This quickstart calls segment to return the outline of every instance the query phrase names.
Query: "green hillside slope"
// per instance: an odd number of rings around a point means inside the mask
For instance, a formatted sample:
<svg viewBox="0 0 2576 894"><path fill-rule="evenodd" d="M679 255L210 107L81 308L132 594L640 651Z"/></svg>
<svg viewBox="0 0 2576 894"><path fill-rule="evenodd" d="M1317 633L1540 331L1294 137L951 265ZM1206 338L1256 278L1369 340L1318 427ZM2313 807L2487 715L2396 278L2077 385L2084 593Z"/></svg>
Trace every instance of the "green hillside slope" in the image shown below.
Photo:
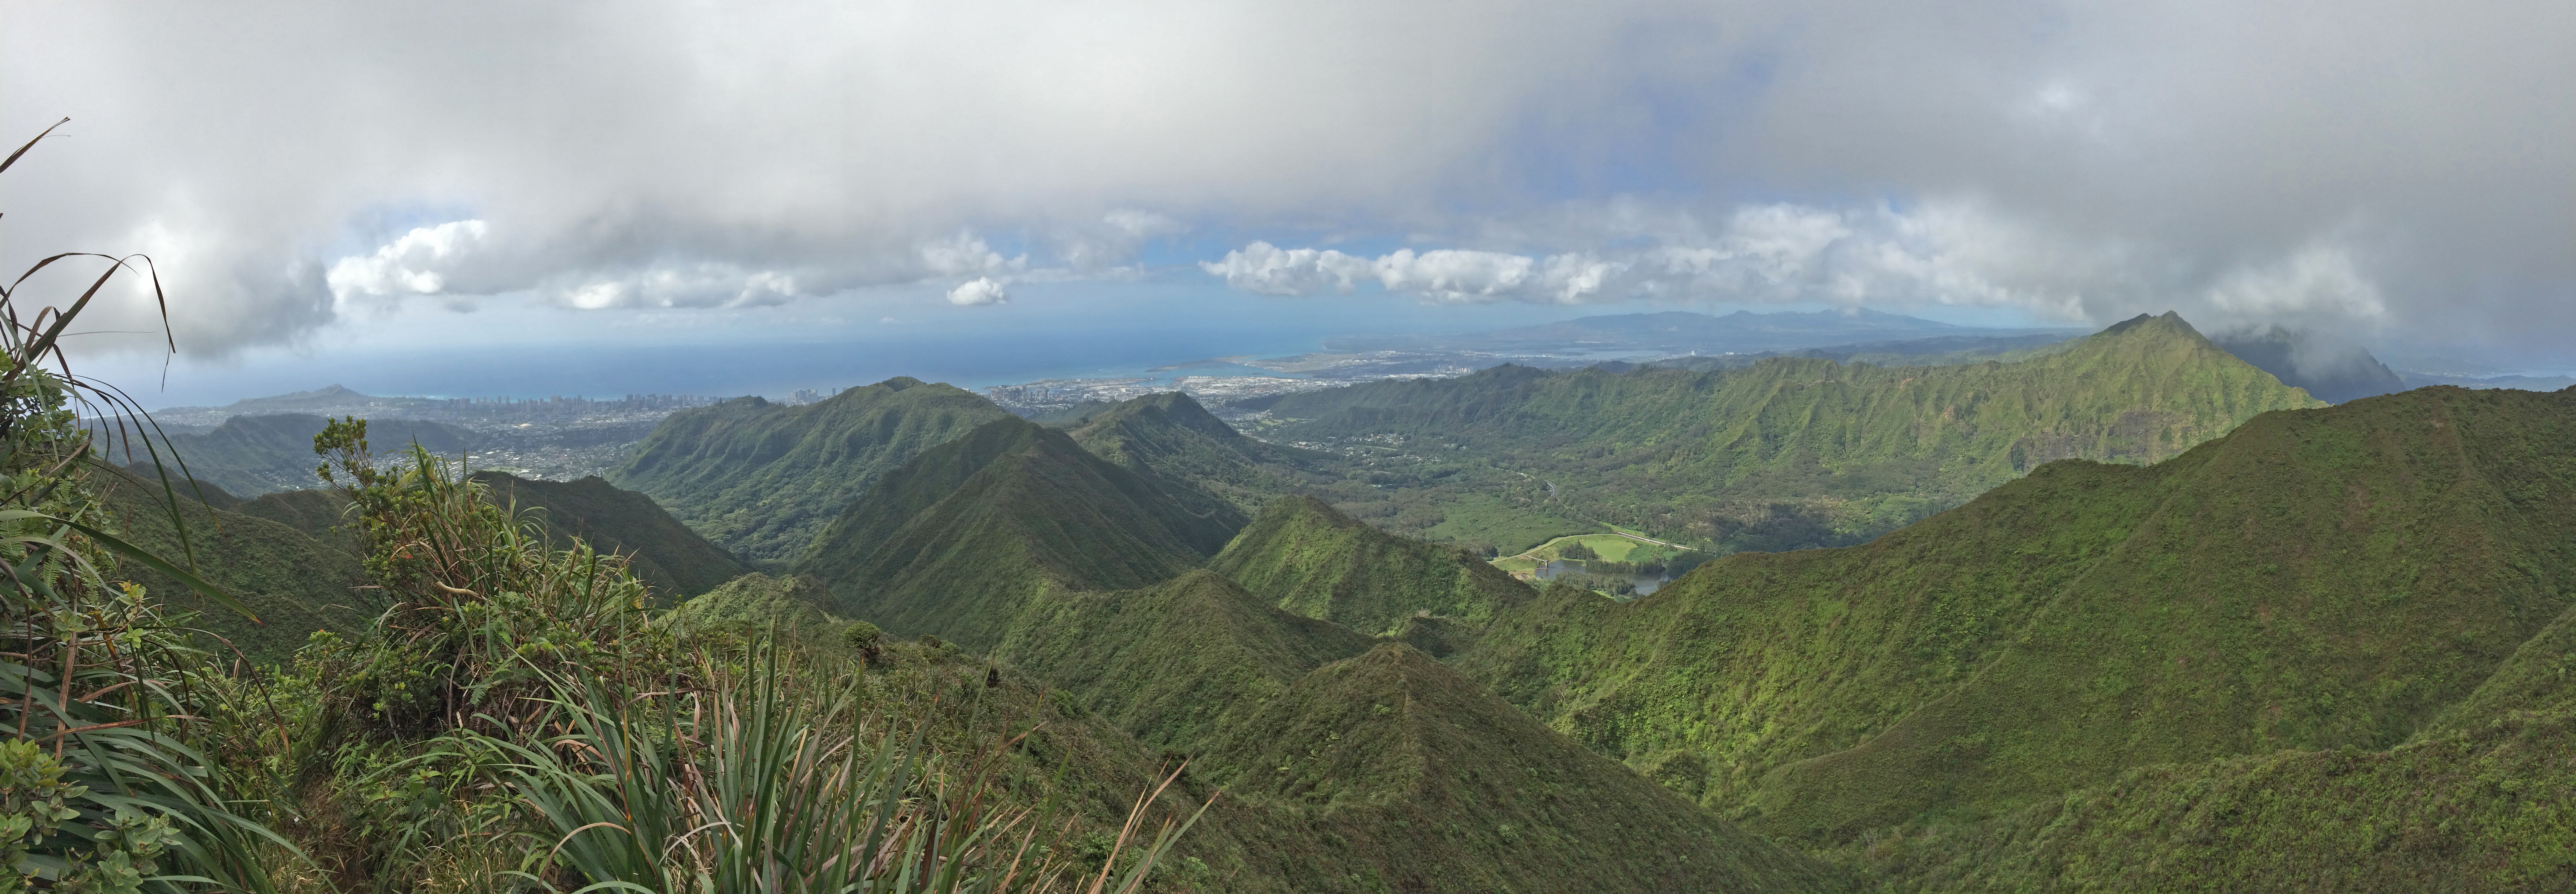
<svg viewBox="0 0 2576 894"><path fill-rule="evenodd" d="M190 624L222 638L254 662L286 660L315 630L361 631L385 608L373 590L356 589L366 582L355 552L324 543L279 522L211 507L183 494L180 504L201 577L230 594L259 616L258 624L208 600L178 582L133 563L121 568L116 576L142 585L160 601L198 615ZM127 540L158 555L180 560L185 554L158 481L133 477L106 483L107 506Z"/></svg>
<svg viewBox="0 0 2576 894"><path fill-rule="evenodd" d="M2264 414L2231 434L2150 468L2064 462L1865 547L1789 554L1744 554L1713 562L1651 596L1624 605L1554 593L1496 624L1457 664L1563 729L1768 832L1828 846L1938 816L1956 822L2028 808L2079 789L2113 784L2129 769L2301 749L2388 749L2466 699L2576 596L2576 395L2435 388L2350 403L2325 411Z"/></svg>
<svg viewBox="0 0 2576 894"><path fill-rule="evenodd" d="M595 476L573 481L530 481L499 472L477 472L473 479L492 489L497 500L537 514L554 540L577 536L600 551L612 551L630 556L632 570L658 594L673 602L712 590L750 570L731 555L686 527L645 494L620 489Z"/></svg>
<svg viewBox="0 0 2576 894"><path fill-rule="evenodd" d="M229 507L234 511L287 525L327 545L343 546L354 553L358 548L354 535L348 528L350 521L344 514L349 505L337 489L325 487L271 492Z"/></svg>
<svg viewBox="0 0 2576 894"><path fill-rule="evenodd" d="M1204 755L1208 776L1235 797L1279 810L1278 826L1306 830L1334 844L1330 871L1360 876L1350 885L1313 884L1303 889L1451 892L1661 891L1808 891L1844 889L1840 881L1813 863L1747 833L1550 730L1447 667L1402 644L1389 644L1313 671L1216 736ZM1315 866L1282 866L1282 874L1326 875Z"/></svg>
<svg viewBox="0 0 2576 894"><path fill-rule="evenodd" d="M899 377L869 386L849 389L816 404L789 407L750 397L674 413L638 445L633 457L608 478L616 486L641 491L665 503L683 523L749 561L790 561L809 547L822 528L880 477L930 447L953 440L977 426L1009 415L983 398L954 387Z"/></svg>
<svg viewBox="0 0 2576 894"><path fill-rule="evenodd" d="M1209 567L1289 613L1326 620L1372 635L1394 633L1418 612L1483 625L1499 610L1534 599L1534 590L1480 558L1459 549L1393 536L1352 519L1311 497L1286 497L1269 504L1211 563Z"/></svg>
<svg viewBox="0 0 2576 894"><path fill-rule="evenodd" d="M2130 771L2111 784L2085 789L1965 829L1904 828L1846 856L1916 890L2226 889L2234 891L2483 892L2566 890L2576 886L2576 801L2565 796L2576 784L2576 608L2523 646L2446 719L2391 750L2294 750Z"/></svg>
<svg viewBox="0 0 2576 894"><path fill-rule="evenodd" d="M1222 576L1201 569L1149 588L1105 593L1052 593L1017 613L1010 633L992 653L998 658L1037 673L1074 695L1080 704L1152 746L1188 751L1232 718L1278 694L1317 666L1368 650L1371 640L1339 626L1281 612Z"/></svg>
<svg viewBox="0 0 2576 894"><path fill-rule="evenodd" d="M2258 412L2322 405L2210 344L2176 315L2125 321L2057 353L2020 362L1896 368L1782 357L1734 370L1543 371L1505 366L1457 379L1390 382L1284 396L1269 408L1279 422L1267 437L1372 448L1392 444L1426 464L1472 457L1550 485L1535 505L1709 547L1774 550L1857 542L1960 502L2053 459L2072 458L2153 463L2227 431Z"/></svg>
<svg viewBox="0 0 2576 894"><path fill-rule="evenodd" d="M237 497L249 497L271 492L315 487L313 438L328 421L320 415L286 414L232 416L206 434L170 434L169 444L185 462L188 475L219 486ZM460 427L424 420L388 419L371 421L373 441L388 451L416 442L436 453L453 456L476 442L474 433ZM142 474L152 475L149 460L135 453ZM115 460L127 461L124 449L117 450ZM169 469L175 477L179 467L172 463Z"/></svg>
<svg viewBox="0 0 2576 894"><path fill-rule="evenodd" d="M1063 433L1008 415L924 452L851 503L793 569L822 579L831 590L833 613L871 621L896 633L936 632L973 648L989 647L1001 637L1020 602L1050 588L1104 590L1142 587L1171 578L1213 556L1233 535L1240 519L1230 507L1183 487L1138 474L1086 452Z"/></svg>
<svg viewBox="0 0 2576 894"><path fill-rule="evenodd" d="M1137 398L1101 409L1068 426L1068 434L1087 450L1131 470L1190 486L1225 500L1247 516L1275 497L1338 482L1337 457L1326 453L1270 444L1244 436L1185 394L1174 392Z"/></svg>

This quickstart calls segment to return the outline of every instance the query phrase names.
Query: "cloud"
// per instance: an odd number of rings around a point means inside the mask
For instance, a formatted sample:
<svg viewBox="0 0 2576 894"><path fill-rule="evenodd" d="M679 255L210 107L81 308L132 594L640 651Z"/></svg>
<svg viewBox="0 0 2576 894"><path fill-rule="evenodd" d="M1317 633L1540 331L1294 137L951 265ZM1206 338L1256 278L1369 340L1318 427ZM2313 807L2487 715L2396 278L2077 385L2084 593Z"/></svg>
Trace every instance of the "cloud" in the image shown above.
<svg viewBox="0 0 2576 894"><path fill-rule="evenodd" d="M445 290L445 270L482 241L490 228L483 220L463 220L414 229L370 254L341 258L328 269L324 278L335 298L343 303L363 297L392 297L439 294Z"/></svg>
<svg viewBox="0 0 2576 894"><path fill-rule="evenodd" d="M946 298L951 304L961 306L980 306L1007 303L1008 298L1004 283L990 278L978 278L959 285L947 293Z"/></svg>
<svg viewBox="0 0 2576 894"><path fill-rule="evenodd" d="M151 252L162 265L182 349L205 354L294 341L392 302L507 299L619 308L754 306L894 283L1129 275L1142 247L1185 234L1228 234L1216 276L1260 294L1381 287L1434 302L1592 302L1723 293L1775 300L1974 302L2099 321L2130 308L2367 318L2383 330L2545 353L2576 338L2576 169L2552 151L2576 125L2576 5L2516 0L2465 7L2359 0L2330 15L2272 0L1890 6L1858 0L1503 4L1470 14L1433 2L1206 5L1180 12L1140 0L893 7L795 2L386 3L321 6L11 3L0 43L0 134L30 135L62 114L76 119L6 174L12 238L0 241L0 267L68 249ZM143 328L157 316L146 296L121 291L97 312L99 329ZM489 228L441 251L419 232L470 220ZM1405 245L1358 256L1328 246Z"/></svg>

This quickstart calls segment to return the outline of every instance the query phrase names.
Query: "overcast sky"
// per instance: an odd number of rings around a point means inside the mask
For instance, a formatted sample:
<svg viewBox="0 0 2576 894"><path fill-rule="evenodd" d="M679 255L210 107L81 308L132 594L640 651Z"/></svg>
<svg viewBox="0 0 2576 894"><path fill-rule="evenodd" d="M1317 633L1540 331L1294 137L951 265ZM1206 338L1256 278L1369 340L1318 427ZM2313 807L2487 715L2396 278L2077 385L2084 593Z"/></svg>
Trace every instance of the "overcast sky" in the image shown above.
<svg viewBox="0 0 2576 894"><path fill-rule="evenodd" d="M65 115L74 119L0 179L0 263L68 249L148 253L158 261L183 358L218 364L347 346L480 338L544 344L653 337L799 340L894 319L956 335L1097 313L1304 320L1323 307L1348 331L1509 318L1711 305L1847 306L2035 323L2094 324L2174 308L2206 329L2281 323L2393 346L2565 367L2576 332L2576 3L2548 2L1740 3L628 3L0 4L0 133L14 145ZM121 291L98 329L147 329L146 302ZM1164 303L1112 300L1123 283Z"/></svg>

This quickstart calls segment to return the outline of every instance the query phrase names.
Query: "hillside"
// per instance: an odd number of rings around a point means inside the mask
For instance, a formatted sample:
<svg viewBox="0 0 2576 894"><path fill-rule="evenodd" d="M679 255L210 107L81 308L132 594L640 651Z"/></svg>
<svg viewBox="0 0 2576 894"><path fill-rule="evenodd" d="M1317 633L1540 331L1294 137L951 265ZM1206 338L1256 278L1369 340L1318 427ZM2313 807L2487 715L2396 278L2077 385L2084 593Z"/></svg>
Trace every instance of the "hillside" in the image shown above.
<svg viewBox="0 0 2576 894"><path fill-rule="evenodd" d="M1296 615L1326 620L1369 634L1393 634L1415 615L1423 613L1483 625L1500 611L1534 599L1534 590L1480 558L1453 547L1393 536L1352 519L1311 497L1285 497L1270 504L1209 564L1212 570L1233 580L1271 604Z"/></svg>
<svg viewBox="0 0 2576 894"><path fill-rule="evenodd" d="M628 555L632 569L657 593L673 603L712 590L750 570L732 556L683 525L649 497L633 491L620 489L595 476L568 482L523 480L503 472L476 472L474 480L490 487L499 501L536 514L559 545L568 537L578 537L598 550Z"/></svg>
<svg viewBox="0 0 2576 894"><path fill-rule="evenodd" d="M936 632L971 647L988 647L1000 639L1020 602L1050 588L1106 590L1142 587L1174 577L1218 552L1242 522L1230 506L1184 487L1138 474L1085 451L1063 433L1006 414L953 441L927 450L887 475L836 518L793 570L825 581L834 614L871 621L894 633Z"/></svg>
<svg viewBox="0 0 2576 894"><path fill-rule="evenodd" d="M1812 891L1844 889L1845 884L1811 861L1763 841L1544 727L1451 669L1404 645L1390 644L1313 671L1217 736L1203 757L1211 781L1225 785L1230 795L1286 814L1274 823L1337 842L1332 864L1365 879L1359 889L1438 892L1569 891ZM1313 871L1291 865L1282 874Z"/></svg>
<svg viewBox="0 0 2576 894"><path fill-rule="evenodd" d="M1781 357L1736 370L1543 371L1508 365L1457 379L1394 381L1284 396L1268 408L1276 424L1264 437L1386 453L1384 460L1465 472L1433 514L1445 515L1474 496L1517 501L1523 511L1549 511L1625 525L1704 548L1777 550L1858 542L1959 503L2056 458L2148 463L2179 454L2263 411L2318 406L2318 402L2212 345L2179 317L2170 314L2125 321L2059 352L2015 363L1893 368Z"/></svg>
<svg viewBox="0 0 2576 894"><path fill-rule="evenodd" d="M221 637L253 662L285 661L315 630L362 631L384 607L370 590L356 589L366 582L357 556L350 550L319 541L285 524L215 507L230 497L212 490L203 504L183 490L180 502L200 576L243 603L263 621L257 624L205 599L183 585L138 565L123 566L114 577L134 581L171 607L198 613L190 625ZM108 511L129 542L175 561L186 556L158 480L130 477L102 483ZM208 647L223 652L221 644L207 643Z"/></svg>
<svg viewBox="0 0 2576 894"><path fill-rule="evenodd" d="M2576 603L2576 394L2431 388L2313 411L2263 414L2226 436L2150 467L2058 462L1950 512L1860 547L1784 554L1741 554L1710 563L1655 594L1624 605L1555 591L1492 625L1454 664L1562 729L1763 832L1823 847L1857 847L1910 827L1922 837L1980 842L1978 822L2141 781L2141 801L2120 794L2092 809L2101 817L2155 817L2154 778L2177 778L2175 793L2241 783L2278 753L2291 769L2324 766L2294 753L2351 750L2447 774L2429 747L2512 752L2512 735L2475 745L2400 744L2443 719L2518 660L2538 635ZM2066 847L2139 847L2116 828L2054 830ZM2425 833L2462 860L2471 853L2457 828ZM2333 798L2312 787L2310 808L2332 809ZM2133 777L2161 765L2209 765Z"/></svg>
<svg viewBox="0 0 2576 894"><path fill-rule="evenodd" d="M203 434L170 434L167 441L185 464L186 473L201 481L217 485L236 496L248 497L271 492L315 487L313 439L329 420L319 415L281 413L265 415L235 415ZM466 429L437 422L403 419L371 420L369 433L381 452L389 452L416 442L436 453L453 456L476 443L476 435ZM117 462L135 462L144 475L153 475L149 458L134 450L132 460L120 446L113 457ZM163 460L175 477L180 466L170 461L166 451Z"/></svg>
<svg viewBox="0 0 2576 894"><path fill-rule="evenodd" d="M1218 574L1199 569L1149 588L1107 593L1051 592L1016 614L1009 634L993 651L994 657L1038 674L1073 695L1078 703L1152 746L1188 752L1231 719L1279 694L1315 667L1368 650L1371 640L1342 627L1282 612Z"/></svg>
<svg viewBox="0 0 2576 894"><path fill-rule="evenodd" d="M747 562L787 562L803 553L827 524L882 476L929 448L958 438L977 426L1009 415L983 398L954 387L901 377L850 390L810 405L786 406L751 397L673 413L635 448L634 456L607 479L617 486L643 492L665 504L684 523Z"/></svg>
<svg viewBox="0 0 2576 894"><path fill-rule="evenodd" d="M1271 444L1242 435L1185 394L1174 392L1145 396L1102 408L1068 425L1067 431L1074 441L1096 455L1134 471L1185 485L1221 498L1247 516L1275 497L1336 483L1338 456Z"/></svg>
<svg viewBox="0 0 2576 894"><path fill-rule="evenodd" d="M337 489L326 487L272 492L226 507L243 514L274 521L295 529L327 545L346 548L354 553L357 548L356 539L344 514L349 504Z"/></svg>

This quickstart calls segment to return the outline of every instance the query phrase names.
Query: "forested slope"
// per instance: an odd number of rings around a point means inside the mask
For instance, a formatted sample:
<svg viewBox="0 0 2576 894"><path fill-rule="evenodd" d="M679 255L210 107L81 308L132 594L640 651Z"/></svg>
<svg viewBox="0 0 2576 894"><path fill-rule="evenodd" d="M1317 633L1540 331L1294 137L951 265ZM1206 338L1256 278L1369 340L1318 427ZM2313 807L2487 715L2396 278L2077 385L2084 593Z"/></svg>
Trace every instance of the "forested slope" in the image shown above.
<svg viewBox="0 0 2576 894"><path fill-rule="evenodd" d="M751 397L674 413L639 444L633 456L608 478L617 486L644 492L669 506L678 519L745 560L786 562L800 555L828 523L881 476L925 450L956 439L977 426L1010 415L982 398L951 386L900 377L848 390L818 403L790 407Z"/></svg>
<svg viewBox="0 0 2576 894"><path fill-rule="evenodd" d="M1566 731L1773 835L1860 854L1893 830L1959 847L1997 834L2028 848L2042 826L2055 853L2165 847L2136 830L2207 792L2252 799L2266 773L2283 784L2343 766L2393 774L2367 786L2394 814L2433 809L2442 788L2471 793L2481 766L2518 766L2549 740L2517 731L2554 723L2542 698L2500 694L2566 665L2564 649L2536 638L2576 602L2576 395L2431 388L2313 411L2264 414L2227 436L2150 467L2059 462L1955 510L1862 547L1788 554L1742 554L1708 564L1656 594L1625 605L1555 593L1497 623L1455 664ZM2565 847L2493 804L2480 823L2524 830L2502 845L2427 823L2421 847L2455 854L2411 869L2441 879L2481 870L2478 847ZM2323 783L2271 789L2260 835L2296 836L2299 811L2335 812L2353 794ZM2203 865L2286 873L2179 837L2166 844ZM2061 804L2101 825L2064 829L2046 805ZM2345 836L2370 837L2360 812L2338 820ZM2421 772L2434 789L2397 791L2396 777ZM2449 738L2410 738L2449 719ZM1996 869L2005 887L2032 882Z"/></svg>

